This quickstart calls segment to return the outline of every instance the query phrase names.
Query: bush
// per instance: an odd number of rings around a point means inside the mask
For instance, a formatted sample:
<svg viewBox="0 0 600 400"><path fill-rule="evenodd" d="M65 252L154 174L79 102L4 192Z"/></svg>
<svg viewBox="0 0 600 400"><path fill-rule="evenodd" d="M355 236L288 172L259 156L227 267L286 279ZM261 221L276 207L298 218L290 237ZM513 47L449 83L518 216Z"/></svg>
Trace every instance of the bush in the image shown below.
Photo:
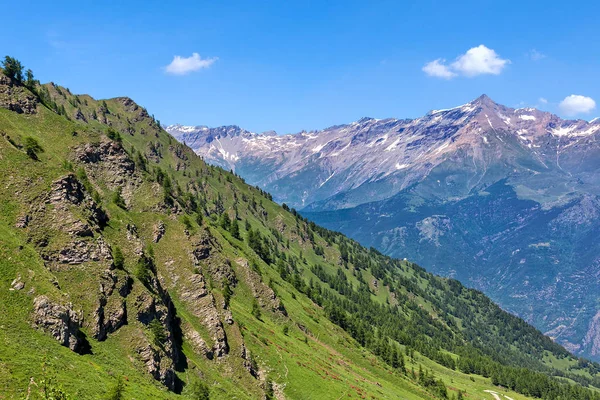
<svg viewBox="0 0 600 400"><path fill-rule="evenodd" d="M113 264L114 268L119 269L123 269L124 267L124 257L122 252L120 248L119 247L115 247L113 253Z"/></svg>
<svg viewBox="0 0 600 400"><path fill-rule="evenodd" d="M228 281L225 279L223 283L223 293L225 308L229 307L231 296L232 298L233 292L230 286Z"/></svg>
<svg viewBox="0 0 600 400"><path fill-rule="evenodd" d="M151 255L142 254L138 260L135 272L136 277L143 283L147 285L151 277L151 273L154 272L154 261Z"/></svg>
<svg viewBox="0 0 600 400"><path fill-rule="evenodd" d="M115 130L111 128L108 128L107 133L108 138L119 143L123 142L122 141L121 135Z"/></svg>
<svg viewBox="0 0 600 400"><path fill-rule="evenodd" d="M181 221L185 227L188 231L191 231L193 226L188 216L186 215L184 215L181 220Z"/></svg>
<svg viewBox="0 0 600 400"><path fill-rule="evenodd" d="M34 160L38 160L38 153L42 152L44 151L40 144L37 141L37 140L31 137L25 137L23 147L26 153L30 158Z"/></svg>
<svg viewBox="0 0 600 400"><path fill-rule="evenodd" d="M164 328L159 319L155 318L150 322L149 327L152 337L153 341L156 346L161 346L167 338Z"/></svg>
<svg viewBox="0 0 600 400"><path fill-rule="evenodd" d="M122 196L122 188L118 187L116 191L114 192L112 200L114 204L123 209L126 209L126 204L124 199Z"/></svg>
<svg viewBox="0 0 600 400"><path fill-rule="evenodd" d="M241 239L238 221L235 219L231 222L229 230L232 236L233 237L239 240Z"/></svg>
<svg viewBox="0 0 600 400"><path fill-rule="evenodd" d="M261 312L260 307L257 300L255 299L254 298L252 305L252 309L251 313L256 319L261 320Z"/></svg>
<svg viewBox="0 0 600 400"><path fill-rule="evenodd" d="M114 386L109 389L107 396L107 400L121 400L124 398L123 394L125 389L125 385L123 380L120 376L116 382Z"/></svg>
<svg viewBox="0 0 600 400"><path fill-rule="evenodd" d="M195 400L209 400L210 396L209 389L207 385L200 381L195 380L188 384L185 389L184 394L188 397Z"/></svg>

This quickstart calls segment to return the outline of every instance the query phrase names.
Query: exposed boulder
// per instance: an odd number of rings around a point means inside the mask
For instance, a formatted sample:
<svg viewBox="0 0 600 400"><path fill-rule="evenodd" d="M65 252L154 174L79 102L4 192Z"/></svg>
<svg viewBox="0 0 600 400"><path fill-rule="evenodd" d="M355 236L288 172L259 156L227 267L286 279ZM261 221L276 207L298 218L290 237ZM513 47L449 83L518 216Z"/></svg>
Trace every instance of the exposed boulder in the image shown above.
<svg viewBox="0 0 600 400"><path fill-rule="evenodd" d="M19 273L16 278L12 281L11 286L9 290L13 291L17 291L22 290L25 286L25 285L22 281L21 276Z"/></svg>
<svg viewBox="0 0 600 400"><path fill-rule="evenodd" d="M29 225L30 220L30 216L26 214L17 218L15 225L16 228L24 229L25 228Z"/></svg>

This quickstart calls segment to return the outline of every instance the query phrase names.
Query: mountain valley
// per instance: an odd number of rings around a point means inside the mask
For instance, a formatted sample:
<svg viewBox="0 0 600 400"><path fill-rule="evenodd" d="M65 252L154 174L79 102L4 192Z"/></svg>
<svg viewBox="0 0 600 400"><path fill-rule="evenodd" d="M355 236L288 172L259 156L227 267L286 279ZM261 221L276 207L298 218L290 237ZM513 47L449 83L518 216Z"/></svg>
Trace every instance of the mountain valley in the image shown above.
<svg viewBox="0 0 600 400"><path fill-rule="evenodd" d="M455 278L488 294L504 308L524 318L575 353L598 359L600 355L600 309L597 302L600 251L597 240L600 212L600 120L563 120L552 114L531 108L515 109L503 106L483 95L468 104L447 110L435 110L418 119L362 119L354 123L291 135L255 134L234 126L214 128L173 125L165 128L210 163L231 170L272 194L276 201L298 208L305 217L335 231L341 231L366 246L372 246L390 256L412 259L435 273Z"/></svg>

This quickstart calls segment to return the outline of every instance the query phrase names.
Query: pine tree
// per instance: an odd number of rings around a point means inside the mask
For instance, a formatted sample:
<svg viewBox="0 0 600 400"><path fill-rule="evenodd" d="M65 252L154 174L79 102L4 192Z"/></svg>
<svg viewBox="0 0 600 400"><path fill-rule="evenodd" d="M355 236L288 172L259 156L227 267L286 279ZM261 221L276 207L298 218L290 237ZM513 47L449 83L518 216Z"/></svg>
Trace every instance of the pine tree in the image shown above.
<svg viewBox="0 0 600 400"><path fill-rule="evenodd" d="M237 239L241 239L240 233L239 226L237 219L235 219L231 222L230 227L230 229L229 230L232 236Z"/></svg>
<svg viewBox="0 0 600 400"><path fill-rule="evenodd" d="M117 269L123 269L124 265L124 257L120 247L115 246L113 253L113 267Z"/></svg>
<svg viewBox="0 0 600 400"><path fill-rule="evenodd" d="M7 55L2 63L3 72L5 75L19 83L21 83L23 79L23 66L20 61L14 58Z"/></svg>

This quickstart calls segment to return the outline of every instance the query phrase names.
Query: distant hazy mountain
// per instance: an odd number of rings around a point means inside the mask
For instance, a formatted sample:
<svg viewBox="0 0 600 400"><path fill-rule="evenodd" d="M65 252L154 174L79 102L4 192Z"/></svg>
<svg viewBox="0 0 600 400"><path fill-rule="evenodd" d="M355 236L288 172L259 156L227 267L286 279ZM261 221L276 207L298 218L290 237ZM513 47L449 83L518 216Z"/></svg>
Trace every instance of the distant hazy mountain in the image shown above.
<svg viewBox="0 0 600 400"><path fill-rule="evenodd" d="M536 325L572 351L600 358L600 306L598 302L600 266L600 198L600 121L563 120L555 115L530 108L514 109L499 105L484 95L470 103L448 110L435 110L418 119L362 119L351 124L335 126L319 131L279 136L273 133L257 134L232 126L220 128L169 126L168 131L191 147L208 162L233 170L248 181L272 193L276 200L303 210L303 214L328 228L341 231L369 246L373 246L391 255L411 258L437 273L455 277L484 291L503 306Z"/></svg>

